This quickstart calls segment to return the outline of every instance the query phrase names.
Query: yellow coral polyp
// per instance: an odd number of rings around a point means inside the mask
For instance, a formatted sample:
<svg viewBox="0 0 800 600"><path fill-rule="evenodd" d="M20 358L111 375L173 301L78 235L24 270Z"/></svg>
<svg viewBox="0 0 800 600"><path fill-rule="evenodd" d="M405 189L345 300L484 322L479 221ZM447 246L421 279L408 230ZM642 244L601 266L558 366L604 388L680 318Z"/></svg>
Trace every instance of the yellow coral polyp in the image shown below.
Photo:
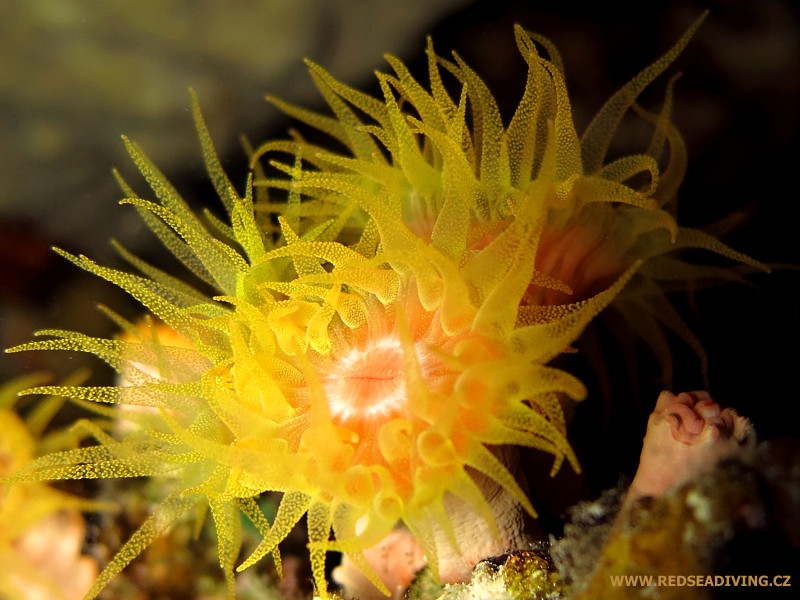
<svg viewBox="0 0 800 600"><path fill-rule="evenodd" d="M432 521L438 522L445 493L454 493L474 502L481 496L468 488L466 466L474 467L508 486L522 504L528 501L501 463L487 457L485 446L510 442L538 447L576 463L566 440L558 402L551 399L559 391L580 399L584 388L570 376L544 366L534 343L515 351L507 338L489 338L466 330L449 336L441 322L440 311L425 311L414 285L404 284L392 296L398 300L387 304L352 283L335 298L347 297L365 308L369 318L354 328L340 319L330 294L319 295L335 309L325 330L330 343L327 353L304 343L305 352L265 354L262 367L248 371L248 379L232 376L231 385L218 387L229 396L214 399L232 416L237 402L249 407L248 397L262 390L275 388L278 403L290 397L294 412L282 422L275 420L274 435L285 439L291 457L290 469L282 471L272 462L263 489L302 492L306 502L291 503L277 518L293 524L313 502L321 503L315 511L324 521L310 525L310 531L324 531L329 520L337 541L329 543L327 534L312 540L312 548L341 549L355 555L389 533L400 517L425 540ZM303 378L276 378L266 364L295 364ZM475 388L467 382L483 377L491 369L493 384L483 389L483 398L474 397ZM274 547L281 538L269 537L244 564L248 566ZM524 333L545 340L553 336L552 328L531 326ZM581 326L564 324L563 340L556 343L563 348ZM247 330L252 336L257 323L241 312L247 326L234 327L237 337ZM480 421L473 418L476 403L492 414ZM230 372L247 363L248 356L234 359ZM259 474L253 469L246 475L253 486ZM428 545L429 559L435 564L436 548ZM578 311L586 321L596 308ZM524 380L530 374L538 383L531 385ZM251 347L244 338L235 347ZM252 419L264 419L256 408ZM318 314L309 310L308 323Z"/></svg>
<svg viewBox="0 0 800 600"><path fill-rule="evenodd" d="M257 178L254 185L302 192L304 201L326 215L344 206L364 221L363 229L376 231L386 258L397 271L414 275L424 309L442 308L444 329L452 334L466 327L511 329L517 324L568 313L572 305L592 298L636 266L641 266L614 305L651 346L669 371L661 325L683 336L703 356L701 347L661 293L657 280L675 277L675 268L688 279L700 279L689 265L673 255L664 261L661 256L686 248L705 248L762 270L766 267L702 233L677 227L672 203L686 167L685 146L671 120L673 79L668 85L663 108L655 115L635 104L639 94L677 58L706 15L698 18L666 54L642 71L607 101L581 136L575 129L560 56L550 41L516 27L516 43L529 68L526 85L515 113L506 126L494 99L482 80L456 54L454 62L441 58L428 43L429 90L417 81L397 58L386 57L395 73L378 75L384 98L374 99L339 82L319 66L309 62L313 78L335 114L335 119L275 101L287 113L337 139L351 153L347 156L326 152L298 138L291 151L308 169L271 160L271 164L292 175L291 180ZM609 159L607 153L623 117L632 111L654 128L650 143L641 153ZM256 158L289 148L268 143L256 152ZM704 276L730 279L731 273L710 269ZM461 92L452 96L445 77L453 78ZM308 217L298 224L304 229L320 222Z"/></svg>
<svg viewBox="0 0 800 600"><path fill-rule="evenodd" d="M47 378L38 374L6 382L0 387L0 504L0 598L48 597L57 600L70 599L88 589L97 573L97 565L94 559L81 554L80 548L86 528L78 510L105 510L110 506L81 499L37 481L8 485L18 473L23 472L36 457L54 449L77 445L80 435L57 429L44 432L65 400L56 397L44 398L23 419L15 409L18 391ZM82 379L81 374L72 379Z"/></svg>

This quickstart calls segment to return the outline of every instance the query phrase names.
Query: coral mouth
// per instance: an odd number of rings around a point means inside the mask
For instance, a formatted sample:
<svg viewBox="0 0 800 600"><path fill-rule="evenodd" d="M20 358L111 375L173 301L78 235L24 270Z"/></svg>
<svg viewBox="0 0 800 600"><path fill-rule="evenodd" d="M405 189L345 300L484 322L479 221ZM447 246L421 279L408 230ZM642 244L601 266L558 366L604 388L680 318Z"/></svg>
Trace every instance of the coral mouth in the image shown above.
<svg viewBox="0 0 800 600"><path fill-rule="evenodd" d="M388 416L402 411L406 403L406 385L404 367L404 353L401 342L397 338L387 337L362 349L356 348L337 361L325 378L324 384L332 417L341 423L355 419L361 420Z"/></svg>
<svg viewBox="0 0 800 600"><path fill-rule="evenodd" d="M622 248L616 247L612 239L611 231L604 227L602 220L598 218L599 223L578 221L565 228L549 228L544 231L539 244L536 269L563 283L571 289L573 294L568 294L561 290L532 286L527 301L535 304L546 305L554 305L585 300L606 288L624 272L627 266L622 259Z"/></svg>

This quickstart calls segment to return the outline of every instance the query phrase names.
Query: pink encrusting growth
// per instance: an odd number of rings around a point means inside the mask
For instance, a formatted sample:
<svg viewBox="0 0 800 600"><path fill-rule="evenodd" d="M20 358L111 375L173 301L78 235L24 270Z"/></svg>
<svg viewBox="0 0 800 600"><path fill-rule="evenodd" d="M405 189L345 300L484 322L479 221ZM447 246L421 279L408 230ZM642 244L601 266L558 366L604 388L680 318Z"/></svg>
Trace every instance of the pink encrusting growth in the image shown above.
<svg viewBox="0 0 800 600"><path fill-rule="evenodd" d="M740 451L746 442L754 442L755 435L750 421L731 408L721 408L706 391L675 394L665 391L658 397L654 411L649 418L638 469L625 499L625 507L646 496L660 496L689 482L714 468L719 461L733 456Z"/></svg>
<svg viewBox="0 0 800 600"><path fill-rule="evenodd" d="M405 529L399 528L394 530L377 545L366 550L363 555L390 593L390 600L402 600L408 587L418 571L422 569L427 563L422 549L411 534ZM343 586L349 598L357 598L361 600L385 600L386 596L345 556L341 564L332 573L333 580Z"/></svg>

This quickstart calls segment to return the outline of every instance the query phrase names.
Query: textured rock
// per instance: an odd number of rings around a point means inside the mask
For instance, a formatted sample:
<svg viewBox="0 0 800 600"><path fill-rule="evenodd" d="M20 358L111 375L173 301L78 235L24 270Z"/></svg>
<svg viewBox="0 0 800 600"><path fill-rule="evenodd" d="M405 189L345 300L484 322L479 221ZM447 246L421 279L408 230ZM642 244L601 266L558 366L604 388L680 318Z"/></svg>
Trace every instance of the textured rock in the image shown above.
<svg viewBox="0 0 800 600"><path fill-rule="evenodd" d="M767 591L754 586L738 587L743 582L736 577L757 576L763 585L777 586L785 575L791 575L800 560L800 443L796 439L764 443L747 455L722 461L717 468L660 497L642 497L621 513L607 540L592 575L586 581L564 572L566 580L572 580L575 599L621 598L700 599L726 597L742 597ZM652 583L614 585L612 578L617 576L652 577ZM695 586L678 578L701 577ZM574 543L567 538L559 544Z"/></svg>

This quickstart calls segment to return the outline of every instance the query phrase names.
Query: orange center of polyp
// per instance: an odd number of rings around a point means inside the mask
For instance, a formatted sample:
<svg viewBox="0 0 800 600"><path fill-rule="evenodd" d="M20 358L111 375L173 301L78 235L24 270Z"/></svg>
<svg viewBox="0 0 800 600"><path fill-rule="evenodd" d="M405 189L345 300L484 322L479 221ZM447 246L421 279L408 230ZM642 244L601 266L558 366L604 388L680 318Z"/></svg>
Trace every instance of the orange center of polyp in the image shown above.
<svg viewBox="0 0 800 600"><path fill-rule="evenodd" d="M611 243L608 231L578 222L568 227L555 229L545 229L539 242L535 266L540 271L564 283L572 289L572 296L560 291L547 288L536 288L529 290L526 300L530 303L542 305L553 305L584 300L601 291L619 276L623 269L622 252Z"/></svg>
<svg viewBox="0 0 800 600"><path fill-rule="evenodd" d="M332 417L340 423L355 419L362 420L388 416L398 412L404 407L406 398L406 385L404 371L404 355L402 345L398 339L389 337L369 345L362 349L353 349L336 363L327 375L324 384Z"/></svg>

